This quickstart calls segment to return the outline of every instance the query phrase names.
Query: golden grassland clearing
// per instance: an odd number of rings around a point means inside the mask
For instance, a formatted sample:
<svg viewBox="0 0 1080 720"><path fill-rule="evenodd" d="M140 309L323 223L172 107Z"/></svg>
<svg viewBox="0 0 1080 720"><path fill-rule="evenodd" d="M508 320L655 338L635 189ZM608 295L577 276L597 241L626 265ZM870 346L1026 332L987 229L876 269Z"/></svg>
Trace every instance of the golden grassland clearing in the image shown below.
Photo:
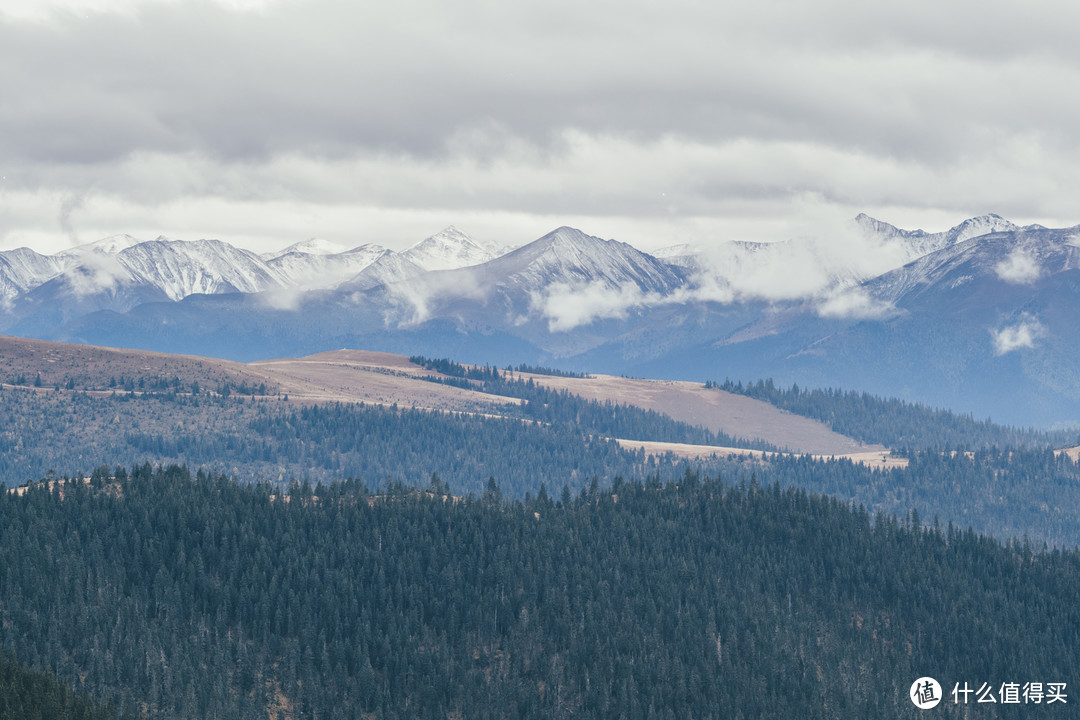
<svg viewBox="0 0 1080 720"><path fill-rule="evenodd" d="M40 385L47 388L72 386L77 390L111 390L110 382L123 379L146 380L179 380L183 392L190 391L192 383L198 382L204 391L212 391L223 383L255 385L268 382L268 378L242 363L216 359L129 349L120 349L20 338L0 335L0 382L31 387L40 375Z"/></svg>
<svg viewBox="0 0 1080 720"><path fill-rule="evenodd" d="M867 445L835 432L821 422L785 411L764 402L692 382L626 378L607 375L597 375L584 378L571 378L519 373L521 377L532 378L534 382L552 389L564 389L583 398L627 404L665 414L677 420L735 437L763 440L777 447L803 454L828 455L846 455L856 453L882 453L886 448L878 445Z"/></svg>
<svg viewBox="0 0 1080 720"><path fill-rule="evenodd" d="M1076 446L1074 447L1062 449L1055 451L1057 455L1066 455L1074 462L1080 462L1080 446Z"/></svg>
<svg viewBox="0 0 1080 720"><path fill-rule="evenodd" d="M193 383L199 383L202 392L214 392L221 384L265 386L267 394L288 398L289 403L359 402L500 417L500 406L520 404L521 400L424 380L440 373L412 364L407 357L390 353L358 350L337 350L299 358L275 359L248 363L137 350L117 349L0 336L0 383L21 378L20 386L31 385L40 372L42 387L111 393L114 378L142 379L149 388L155 379L180 380L179 394L189 392ZM551 390L564 390L586 399L629 405L662 413L674 419L740 438L758 439L791 452L819 456L879 458L887 453L883 446L867 445L835 432L821 422L781 410L767 403L716 389L706 389L702 383L626 378L607 375L573 378L515 372L514 377L529 379Z"/></svg>
<svg viewBox="0 0 1080 720"><path fill-rule="evenodd" d="M520 400L427 381L422 378L433 376L446 377L411 363L406 357L382 352L341 350L318 354L298 359L277 359L250 363L248 367L264 376L292 400L324 402L329 401L362 402L437 410L448 410L469 412L483 410L490 412L493 406L519 404Z"/></svg>
<svg viewBox="0 0 1080 720"><path fill-rule="evenodd" d="M781 410L765 402L691 382L627 378L605 375L575 378L516 372L515 376L554 390L565 390L584 399L625 404L661 413L683 422L741 438L758 439L793 452L827 456L886 453L884 446L865 444L835 432L821 422ZM372 351L340 350L294 359L261 361L249 364L269 378L293 399L318 400L348 400L475 412L486 406L489 412L498 412L494 406L519 403L517 399L486 394L478 391L427 382L421 378L442 375L415 365L404 356Z"/></svg>

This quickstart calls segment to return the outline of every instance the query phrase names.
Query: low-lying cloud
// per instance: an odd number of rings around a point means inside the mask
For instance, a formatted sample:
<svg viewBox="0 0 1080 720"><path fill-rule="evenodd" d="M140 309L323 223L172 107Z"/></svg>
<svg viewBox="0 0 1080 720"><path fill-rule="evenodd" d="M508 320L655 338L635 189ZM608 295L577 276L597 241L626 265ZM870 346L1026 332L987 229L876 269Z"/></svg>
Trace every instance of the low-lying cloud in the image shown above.
<svg viewBox="0 0 1080 720"><path fill-rule="evenodd" d="M532 296L532 307L548 319L550 331L568 331L604 319L624 319L632 309L673 302L672 296L663 296L657 293L644 293L635 285L626 285L616 288L602 281L595 281L577 285L561 282L551 284L540 294Z"/></svg>
<svg viewBox="0 0 1080 720"><path fill-rule="evenodd" d="M990 330L995 355L1000 356L1016 350L1035 347L1037 341L1048 334L1047 330L1036 317L1025 313L1019 322L996 329Z"/></svg>
<svg viewBox="0 0 1080 720"><path fill-rule="evenodd" d="M490 289L475 272L473 268L461 268L456 270L428 272L387 282L383 287L391 303L382 316L387 327L410 327L424 322L432 317L433 310L439 307L440 303L448 298L476 300L485 302ZM354 302L363 302L364 292L360 291L353 294Z"/></svg>
<svg viewBox="0 0 1080 720"><path fill-rule="evenodd" d="M131 278L130 274L116 257L100 253L88 253L80 258L80 264L65 274L73 293L80 298L100 292L114 289L122 282Z"/></svg>
<svg viewBox="0 0 1080 720"><path fill-rule="evenodd" d="M871 297L867 291L859 286L834 292L829 294L817 304L817 312L821 317L836 318L867 319L883 319L896 312L895 307L890 303Z"/></svg>
<svg viewBox="0 0 1080 720"><path fill-rule="evenodd" d="M1041 275L1041 269L1037 260L1029 251L1023 248L1018 248L995 266L995 272L1000 279L1011 284L1030 284L1036 281Z"/></svg>

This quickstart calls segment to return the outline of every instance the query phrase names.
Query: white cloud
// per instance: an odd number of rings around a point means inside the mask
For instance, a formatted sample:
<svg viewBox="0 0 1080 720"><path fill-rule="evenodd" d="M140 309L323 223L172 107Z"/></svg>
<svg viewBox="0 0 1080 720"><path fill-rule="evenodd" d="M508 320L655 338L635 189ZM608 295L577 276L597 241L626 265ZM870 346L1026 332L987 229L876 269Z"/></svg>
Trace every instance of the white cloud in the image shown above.
<svg viewBox="0 0 1080 720"><path fill-rule="evenodd" d="M547 286L541 294L532 298L532 307L548 319L550 331L567 331L603 319L624 319L632 309L677 301L676 296L664 296L654 293L644 293L635 285L630 284L615 289L600 280L576 285L560 282Z"/></svg>
<svg viewBox="0 0 1080 720"><path fill-rule="evenodd" d="M1033 316L1024 314L1019 322L996 329L990 330L995 355L1000 356L1013 351L1025 348L1034 348L1037 340L1047 335L1047 329Z"/></svg>
<svg viewBox="0 0 1080 720"><path fill-rule="evenodd" d="M74 293L78 297L82 297L106 290L113 289L124 280L130 279L130 275L116 257L97 253L87 253L79 258L79 266L68 272L64 275L68 280Z"/></svg>
<svg viewBox="0 0 1080 720"><path fill-rule="evenodd" d="M259 303L268 308L276 310L281 310L294 311L299 309L306 299L306 294L304 289L296 288L276 288L259 293L256 297Z"/></svg>
<svg viewBox="0 0 1080 720"><path fill-rule="evenodd" d="M1041 276L1041 269L1037 260L1029 251L1023 248L1017 248L995 266L995 272L1000 279L1011 284L1031 284Z"/></svg>
<svg viewBox="0 0 1080 720"><path fill-rule="evenodd" d="M817 313L823 317L863 319L881 319L895 313L893 304L872 298L862 287L855 287L830 293L817 304Z"/></svg>

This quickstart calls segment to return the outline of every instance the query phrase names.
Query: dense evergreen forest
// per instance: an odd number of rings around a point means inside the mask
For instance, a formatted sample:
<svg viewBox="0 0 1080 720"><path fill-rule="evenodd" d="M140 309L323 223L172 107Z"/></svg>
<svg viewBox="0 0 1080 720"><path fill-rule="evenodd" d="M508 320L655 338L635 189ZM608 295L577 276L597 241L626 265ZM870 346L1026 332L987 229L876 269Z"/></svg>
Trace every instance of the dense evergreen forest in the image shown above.
<svg viewBox="0 0 1080 720"><path fill-rule="evenodd" d="M909 466L881 471L845 460L829 460L777 455L762 463L731 460L713 465L725 474L754 473L764 482L801 488L864 505L873 511L902 515L914 508L929 522L936 518L942 523L952 522L1003 539L1026 538L1034 544L1075 548L1080 546L1080 467L1067 457L1047 450L991 449L968 454L933 451L912 452Z"/></svg>
<svg viewBox="0 0 1080 720"><path fill-rule="evenodd" d="M894 449L974 450L995 447L1058 447L1080 444L1080 429L1047 432L999 425L988 420L977 420L969 415L959 415L947 410L931 408L923 404L883 398L861 392L832 389L804 389L796 384L789 388L780 388L770 379L745 384L726 380L722 383L708 382L706 386L744 395L767 402L790 412L822 421L838 432L868 443L879 443Z"/></svg>
<svg viewBox="0 0 1080 720"><path fill-rule="evenodd" d="M0 720L116 720L118 711L110 704L99 704L75 693L70 687L59 682L52 673L26 669L8 656L0 654ZM134 720L134 716L125 712L122 716L125 720Z"/></svg>
<svg viewBox="0 0 1080 720"><path fill-rule="evenodd" d="M21 494L0 493L0 644L22 663L52 671L64 682L148 717L175 718L480 718L909 718L918 713L906 696L915 677L937 677L947 694L935 717L1013 718L1037 709L1002 705L956 706L948 694L955 684L1066 683L1065 693L1075 690L1080 666L1080 554L996 541L952 526L928 527L916 515L875 517L858 506L736 476L730 484L686 474L676 482L616 482L609 491L594 486L555 499L544 490L510 503L492 481L478 498L453 499L435 478L424 493L396 486L381 495L354 481L325 486L294 484L286 496L270 485L244 485L177 467L98 471L88 480L36 485ZM1074 699L1038 708L1038 717L1066 717Z"/></svg>
<svg viewBox="0 0 1080 720"><path fill-rule="evenodd" d="M333 404L303 407L275 400L214 397L117 395L110 397L7 389L0 393L0 480L12 487L53 473L87 473L101 463L183 463L225 473L245 481L288 482L289 478L309 479L313 482L358 477L374 485L393 480L411 485L425 482L436 471L460 493L481 492L489 476L496 475L508 493L519 498L545 481L552 487L579 489L595 476L608 485L616 475L629 476L676 466L674 458L647 459L643 453L622 449L612 441L586 434L572 422L548 424L372 405Z"/></svg>

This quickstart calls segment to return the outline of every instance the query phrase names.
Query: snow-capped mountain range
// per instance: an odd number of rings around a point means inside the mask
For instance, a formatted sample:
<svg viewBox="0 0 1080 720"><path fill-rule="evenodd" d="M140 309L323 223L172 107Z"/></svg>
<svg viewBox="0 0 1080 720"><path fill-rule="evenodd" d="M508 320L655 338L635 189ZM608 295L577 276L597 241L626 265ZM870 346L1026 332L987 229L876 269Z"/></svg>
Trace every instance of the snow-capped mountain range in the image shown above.
<svg viewBox="0 0 1080 720"><path fill-rule="evenodd" d="M316 238L261 256L217 240L140 240L121 234L48 257L25 248L0 252L0 332L42 338L246 359L302 355L345 346L442 356L473 362L548 364L573 369L704 380L773 378L810 386L852 387L995 416L1003 421L1041 423L1080 420L1080 370L1072 359L1080 354L1080 227L1060 230L1016 225L994 214L973 218L943 232L908 231L860 214L842 237L796 239L777 243L730 242L704 250L683 244L650 253L565 226L509 252L482 245L452 226L398 253L373 243L348 249Z"/></svg>
<svg viewBox="0 0 1080 720"><path fill-rule="evenodd" d="M1022 229L995 214L973 218L943 233L903 230L861 214L852 223L864 239L889 249L870 269L830 250L830 239L807 238L775 243L728 242L706 252L687 243L658 250L651 256L625 244L606 244L571 228L561 228L524 247L504 252L486 247L452 226L398 253L373 242L349 249L320 237L298 242L276 253L256 254L219 240L182 241L162 237L146 242L128 235L115 235L52 255L42 255L28 248L0 251L0 300L9 310L18 298L50 283L63 285L80 298L97 291L116 293L123 288L141 288L141 295L177 301L193 294L254 293L284 289L302 291L345 287L352 291L411 280L431 273L494 264L469 284L488 282L487 276L534 274L533 292L546 283L580 283L601 280L613 289L628 282L642 290L669 292L703 275L742 294L777 299L769 289L748 287L736 278L769 274L785 262L796 262L802 272L820 276L814 288L795 283L781 299L811 295L833 287L854 285L942 249L994 232L1014 232ZM653 288L653 279L636 276L626 268L644 263L652 265L651 274L672 275Z"/></svg>
<svg viewBox="0 0 1080 720"><path fill-rule="evenodd" d="M318 237L291 245L279 252L259 255L218 240L181 241L162 237L146 242L128 235L115 235L51 255L42 255L26 247L0 252L0 300L10 308L15 299L51 282L67 286L79 298L98 291L108 292L127 287L159 292L163 297L176 302L192 294L253 293L282 289L301 290L329 289L348 282L378 263L396 268L394 272L371 271L367 283L370 287L388 279L398 280L415 273L464 267L491 260L493 255L457 228L450 227L399 253L371 243L349 249Z"/></svg>

